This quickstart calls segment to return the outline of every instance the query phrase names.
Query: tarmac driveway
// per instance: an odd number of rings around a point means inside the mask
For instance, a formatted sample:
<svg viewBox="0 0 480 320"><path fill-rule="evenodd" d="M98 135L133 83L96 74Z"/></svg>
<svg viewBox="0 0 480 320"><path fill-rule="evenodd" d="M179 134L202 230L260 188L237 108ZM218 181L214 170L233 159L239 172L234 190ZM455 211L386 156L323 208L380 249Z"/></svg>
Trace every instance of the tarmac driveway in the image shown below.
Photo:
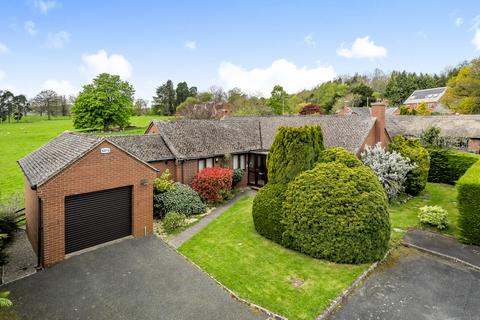
<svg viewBox="0 0 480 320"><path fill-rule="evenodd" d="M10 290L16 311L27 319L180 319L266 319L266 315L260 314L234 299L205 274L187 261L172 249L154 237L127 240L73 257L51 268L14 282L0 288Z"/></svg>
<svg viewBox="0 0 480 320"><path fill-rule="evenodd" d="M395 319L416 320L427 319L444 320L463 319L467 320L480 319L480 271L430 255L422 253L412 249L401 249L400 257L389 261L366 280L365 284L354 292L332 318L350 320L359 319L363 320L372 319Z"/></svg>

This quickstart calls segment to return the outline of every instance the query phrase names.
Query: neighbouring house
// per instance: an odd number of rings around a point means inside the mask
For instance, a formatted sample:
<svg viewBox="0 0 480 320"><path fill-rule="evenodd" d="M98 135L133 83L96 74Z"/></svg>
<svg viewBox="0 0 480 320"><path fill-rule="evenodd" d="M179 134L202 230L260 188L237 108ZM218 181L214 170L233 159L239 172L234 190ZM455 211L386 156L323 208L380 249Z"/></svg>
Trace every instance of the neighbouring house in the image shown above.
<svg viewBox="0 0 480 320"><path fill-rule="evenodd" d="M322 114L322 110L320 105L311 103L305 105L300 112L301 115Z"/></svg>
<svg viewBox="0 0 480 320"><path fill-rule="evenodd" d="M426 116L406 116L392 116L386 118L386 127L389 134L392 138L397 135L402 135L408 137L420 137L425 129L429 127L437 127L441 129L441 135L447 138L452 147L462 150L476 153L480 153L480 115L448 115Z"/></svg>
<svg viewBox="0 0 480 320"><path fill-rule="evenodd" d="M440 88L435 88L420 90L416 90L404 101L404 105L408 107L410 111L417 108L418 105L424 102L427 104L428 110L433 113L446 114L450 112L447 106L443 105L440 101L442 97L446 91L446 87L438 87Z"/></svg>
<svg viewBox="0 0 480 320"><path fill-rule="evenodd" d="M343 116L346 115L353 115L370 116L371 114L371 108L365 107L350 107L346 105L344 105L341 109L337 110L335 114ZM393 107L386 107L385 112L386 116L399 114L399 108Z"/></svg>
<svg viewBox="0 0 480 320"><path fill-rule="evenodd" d="M177 116L180 118L197 119L221 119L226 116L230 115L233 111L233 107L231 104L223 102L206 102L208 103L189 105L191 106L186 106L177 112Z"/></svg>
<svg viewBox="0 0 480 320"><path fill-rule="evenodd" d="M152 121L144 135L101 137L78 133L66 132L18 161L25 177L25 200L28 237L38 255L39 265L50 266L64 259L66 255L126 236L143 236L151 233L153 226L153 192L152 181L168 168L174 181L190 184L195 174L204 168L224 166L234 169L241 168L246 172L239 186L262 187L268 180L266 156L280 126L321 125L326 147L340 146L359 156L366 145L373 145L379 142L386 146L390 139L385 127L385 104L379 103L372 105L371 115L350 117L312 115L308 116L235 117L222 120L200 120L184 119L172 121Z"/></svg>

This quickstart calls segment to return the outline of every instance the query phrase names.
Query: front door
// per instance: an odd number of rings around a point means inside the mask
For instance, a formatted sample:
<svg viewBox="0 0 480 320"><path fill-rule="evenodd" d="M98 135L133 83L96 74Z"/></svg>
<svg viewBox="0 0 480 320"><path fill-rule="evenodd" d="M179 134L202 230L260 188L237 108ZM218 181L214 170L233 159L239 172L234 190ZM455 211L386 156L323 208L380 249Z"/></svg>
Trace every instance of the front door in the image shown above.
<svg viewBox="0 0 480 320"><path fill-rule="evenodd" d="M248 179L249 184L258 187L262 187L267 183L268 179L267 174L266 159L266 155L256 154L249 154L249 166L248 170L249 176L248 175L249 181Z"/></svg>

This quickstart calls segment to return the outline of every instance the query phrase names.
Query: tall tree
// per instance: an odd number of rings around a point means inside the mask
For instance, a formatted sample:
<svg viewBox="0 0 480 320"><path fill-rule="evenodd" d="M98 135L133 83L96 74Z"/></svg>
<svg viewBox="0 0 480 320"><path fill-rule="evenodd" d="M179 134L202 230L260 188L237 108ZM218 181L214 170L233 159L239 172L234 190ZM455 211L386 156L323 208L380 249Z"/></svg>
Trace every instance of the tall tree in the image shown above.
<svg viewBox="0 0 480 320"><path fill-rule="evenodd" d="M271 93L271 97L268 100L268 104L272 110L275 114L283 114L286 110L287 112L288 107L286 106L288 97L287 93L284 90L282 86L278 85L275 85Z"/></svg>
<svg viewBox="0 0 480 320"><path fill-rule="evenodd" d="M10 122L10 120L13 110L14 106L13 101L14 97L15 97L13 93L7 90L2 90L4 91L0 91L0 118L2 122L6 121L8 117L8 122Z"/></svg>
<svg viewBox="0 0 480 320"><path fill-rule="evenodd" d="M372 88L367 85L363 83L360 83L350 88L350 92L355 95L358 95L360 99L359 107L368 107L369 103L370 103L374 100L373 94L374 92Z"/></svg>
<svg viewBox="0 0 480 320"><path fill-rule="evenodd" d="M27 99L25 95L19 94L21 95L14 96L13 101L14 110L13 114L14 118L17 122L21 120L21 119L26 113L28 109L28 103Z"/></svg>
<svg viewBox="0 0 480 320"><path fill-rule="evenodd" d="M176 106L180 105L183 102L190 96L189 88L187 83L185 82L180 82L177 84L176 91Z"/></svg>
<svg viewBox="0 0 480 320"><path fill-rule="evenodd" d="M196 97L198 93L198 88L195 86L193 86L189 88L189 97Z"/></svg>
<svg viewBox="0 0 480 320"><path fill-rule="evenodd" d="M32 99L32 108L36 111L41 115L46 111L49 120L51 120L51 116L56 114L59 106L59 97L55 91L51 90L43 90Z"/></svg>
<svg viewBox="0 0 480 320"><path fill-rule="evenodd" d="M211 86L209 89L210 94L211 92L212 97L213 98L211 98L214 103L218 103L225 102L227 98L227 94L225 92L222 87L216 86Z"/></svg>
<svg viewBox="0 0 480 320"><path fill-rule="evenodd" d="M176 110L176 97L173 81L169 80L164 84L156 89L156 94L153 98L152 108L155 114L166 115L174 115Z"/></svg>
<svg viewBox="0 0 480 320"><path fill-rule="evenodd" d="M106 132L112 127L117 126L123 129L128 125L130 117L132 113L134 89L128 82L121 80L119 76L103 73L94 79L92 84L85 85L76 100L72 109L74 128L101 128Z"/></svg>
<svg viewBox="0 0 480 320"><path fill-rule="evenodd" d="M147 115L147 111L148 101L144 99L137 99L135 102L133 112L134 115L139 116L143 115Z"/></svg>

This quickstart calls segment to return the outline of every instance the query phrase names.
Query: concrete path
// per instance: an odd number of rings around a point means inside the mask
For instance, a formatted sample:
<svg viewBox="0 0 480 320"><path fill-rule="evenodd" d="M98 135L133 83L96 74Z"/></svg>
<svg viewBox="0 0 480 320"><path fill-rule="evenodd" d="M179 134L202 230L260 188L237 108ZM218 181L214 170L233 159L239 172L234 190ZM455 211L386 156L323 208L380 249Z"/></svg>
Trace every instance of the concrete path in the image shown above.
<svg viewBox="0 0 480 320"><path fill-rule="evenodd" d="M5 251L8 256L8 263L4 266L3 283L7 283L32 274L36 272L35 266L37 265L37 258L28 239L25 231L21 229L14 233L12 242L8 244Z"/></svg>
<svg viewBox="0 0 480 320"><path fill-rule="evenodd" d="M84 319L126 320L135 319L151 320L164 319L190 319L221 320L266 319L267 316L234 299L210 277L193 265L162 241L153 236L144 238L129 239L69 258L51 268L0 287L0 291L10 290L15 310L21 319L51 320Z"/></svg>
<svg viewBox="0 0 480 320"><path fill-rule="evenodd" d="M366 280L364 285L352 293L345 303L331 318L339 320L376 320L380 319L399 320L424 320L480 319L480 278L480 272L476 270L440 257L432 255L408 248L400 248L400 256L392 257L383 265L382 265Z"/></svg>
<svg viewBox="0 0 480 320"><path fill-rule="evenodd" d="M212 221L228 209L241 198L247 195L255 196L256 191L249 189L246 191L238 193L235 197L228 202L219 206L214 210L207 216L191 227L180 233L167 242L172 246L177 249L185 242L187 241L197 233L208 225Z"/></svg>
<svg viewBox="0 0 480 320"><path fill-rule="evenodd" d="M410 230L405 234L403 241L404 244L426 251L444 256L451 259L458 260L480 270L480 246L466 245L461 243L457 240L455 238L446 236L431 232L419 230Z"/></svg>

